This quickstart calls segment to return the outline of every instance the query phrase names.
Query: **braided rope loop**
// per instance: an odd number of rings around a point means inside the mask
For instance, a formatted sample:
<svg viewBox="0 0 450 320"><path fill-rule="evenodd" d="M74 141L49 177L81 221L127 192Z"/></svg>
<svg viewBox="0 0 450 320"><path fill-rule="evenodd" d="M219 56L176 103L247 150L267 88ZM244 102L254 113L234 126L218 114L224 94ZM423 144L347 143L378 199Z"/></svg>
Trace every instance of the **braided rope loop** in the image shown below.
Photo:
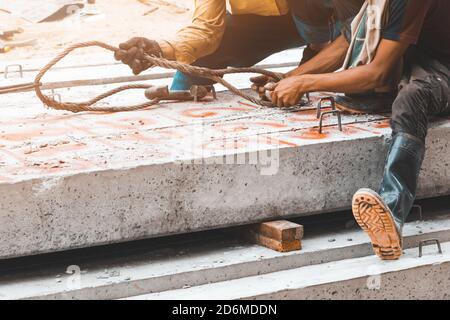
<svg viewBox="0 0 450 320"><path fill-rule="evenodd" d="M59 110L65 110L73 112L92 111L114 112L125 111L130 111L148 108L159 103L159 99L151 100L145 103L131 106L100 107L95 105L99 101L123 91L135 89L147 89L153 86L146 84L135 84L125 85L111 90L84 102L60 102L44 94L41 89L41 81L43 76L55 65L73 51L80 48L92 47L96 46L114 52L120 49L99 41L93 41L71 45L59 54L39 71L33 83L37 97L48 107ZM265 107L273 107L272 103L254 97L238 89L223 79L223 75L238 73L258 73L279 80L283 79L282 73L277 73L257 68L231 68L216 70L194 66L154 56L146 55L143 57L152 65L168 69L175 69L189 75L201 77L209 79L221 84L235 94L257 105Z"/></svg>

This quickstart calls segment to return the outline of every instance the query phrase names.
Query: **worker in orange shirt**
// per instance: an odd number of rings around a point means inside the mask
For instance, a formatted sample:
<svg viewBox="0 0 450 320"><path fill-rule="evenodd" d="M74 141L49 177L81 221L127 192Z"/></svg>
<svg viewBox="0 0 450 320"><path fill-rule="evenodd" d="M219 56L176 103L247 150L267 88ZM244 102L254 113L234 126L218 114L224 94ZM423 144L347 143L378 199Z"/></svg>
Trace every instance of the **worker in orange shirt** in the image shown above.
<svg viewBox="0 0 450 320"><path fill-rule="evenodd" d="M130 66L135 75L151 67L143 58L144 53L163 57L167 59L203 67L218 69L229 67L247 67L255 64L274 53L295 47L307 46L303 58L306 61L340 34L340 30L333 25L333 12L327 4L330 0L196 0L192 23L179 31L173 39L155 40L140 37L134 38L120 45L120 50L115 53L115 58ZM171 90L188 90L193 84L202 85L212 84L210 80L187 76L180 72L176 72ZM314 25L305 24L298 20L299 14L291 14L289 2L301 5L302 11L311 10L307 15L314 16ZM349 7L350 15L358 13L362 0L345 0L357 4Z"/></svg>

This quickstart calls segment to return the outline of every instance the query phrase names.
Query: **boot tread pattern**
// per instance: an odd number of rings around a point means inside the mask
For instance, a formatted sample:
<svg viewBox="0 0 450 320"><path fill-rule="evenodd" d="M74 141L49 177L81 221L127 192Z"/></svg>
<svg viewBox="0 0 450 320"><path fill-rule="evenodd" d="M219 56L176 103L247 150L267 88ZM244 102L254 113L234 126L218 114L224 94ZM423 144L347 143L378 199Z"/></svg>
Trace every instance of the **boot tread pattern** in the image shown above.
<svg viewBox="0 0 450 320"><path fill-rule="evenodd" d="M399 259L402 253L401 239L396 229L394 221L389 211L377 196L366 191L358 191L353 198L352 209L354 217L361 228L368 234L371 239L372 245L375 252L382 260L395 260Z"/></svg>

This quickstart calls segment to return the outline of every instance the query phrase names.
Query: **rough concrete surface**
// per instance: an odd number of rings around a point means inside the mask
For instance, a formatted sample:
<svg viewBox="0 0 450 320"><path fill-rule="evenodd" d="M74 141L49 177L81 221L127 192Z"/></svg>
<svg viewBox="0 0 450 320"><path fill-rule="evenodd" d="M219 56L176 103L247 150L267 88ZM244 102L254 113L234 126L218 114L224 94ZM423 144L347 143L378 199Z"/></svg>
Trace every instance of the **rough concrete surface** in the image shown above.
<svg viewBox="0 0 450 320"><path fill-rule="evenodd" d="M159 299L180 300L201 300L272 299L276 300L297 299L385 299L389 300L404 299L448 299L450 295L450 243L442 243L443 255L430 250L422 258L418 258L417 248L405 250L404 254L400 260L392 261L382 261L375 256L343 260L278 272L189 288L133 297L128 299L145 300Z"/></svg>
<svg viewBox="0 0 450 320"><path fill-rule="evenodd" d="M0 259L101 244L243 224L275 218L320 213L349 207L352 194L360 187L376 187L380 179L390 131L386 116L343 116L344 132L338 130L335 117L326 117L324 132L318 135L315 111L307 108L289 112L275 109L260 109L228 93L220 93L218 101L166 104L152 110L110 114L90 113L73 114L45 109L31 93L1 96L3 116L0 121ZM450 194L450 120L438 119L429 134L427 158L422 171L419 193L422 197ZM60 91L64 101L80 100L94 92L98 94L100 88L73 88ZM121 95L111 100L111 104L130 104L142 100L142 93Z"/></svg>
<svg viewBox="0 0 450 320"><path fill-rule="evenodd" d="M260 275L307 266L374 255L367 235L357 226L342 228L343 222L332 227L323 225L315 230L309 227L302 244L302 250L286 253L281 253L238 239L233 238L229 232L197 235L190 235L188 242L184 236L175 243L167 244L167 239L153 239L141 248L129 247L105 257L94 253L85 253L81 256L74 254L66 261L60 263L42 264L37 268L30 267L28 271L11 270L7 272L0 272L0 299L116 299L191 287ZM450 241L450 214L436 216L427 211L423 213L427 220L407 222L404 229L404 249L415 248L421 240L433 238L439 239L441 243ZM431 246L424 248L425 256L435 251L435 247ZM78 274L68 273L67 270L78 268ZM159 245L165 240L163 249Z"/></svg>

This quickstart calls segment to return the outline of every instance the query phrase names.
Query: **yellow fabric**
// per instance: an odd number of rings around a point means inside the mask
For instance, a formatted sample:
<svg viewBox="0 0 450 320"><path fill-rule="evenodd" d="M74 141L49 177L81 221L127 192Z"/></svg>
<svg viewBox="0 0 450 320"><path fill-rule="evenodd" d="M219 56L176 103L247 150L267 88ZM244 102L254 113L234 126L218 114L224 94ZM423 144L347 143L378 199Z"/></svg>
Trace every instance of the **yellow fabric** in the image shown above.
<svg viewBox="0 0 450 320"><path fill-rule="evenodd" d="M254 14L264 16L274 16L283 15L288 12L288 5L286 0L230 0L231 14Z"/></svg>
<svg viewBox="0 0 450 320"><path fill-rule="evenodd" d="M220 44L225 28L225 21L227 6L227 0L195 0L195 8L192 21L190 25L181 29L173 39L169 40L159 41L160 46L164 49L164 47L169 46L173 48L176 60L185 63L191 63L202 57L206 56L216 51ZM253 14L265 16L279 16L289 13L288 5L286 0L229 0L230 9L232 14Z"/></svg>

